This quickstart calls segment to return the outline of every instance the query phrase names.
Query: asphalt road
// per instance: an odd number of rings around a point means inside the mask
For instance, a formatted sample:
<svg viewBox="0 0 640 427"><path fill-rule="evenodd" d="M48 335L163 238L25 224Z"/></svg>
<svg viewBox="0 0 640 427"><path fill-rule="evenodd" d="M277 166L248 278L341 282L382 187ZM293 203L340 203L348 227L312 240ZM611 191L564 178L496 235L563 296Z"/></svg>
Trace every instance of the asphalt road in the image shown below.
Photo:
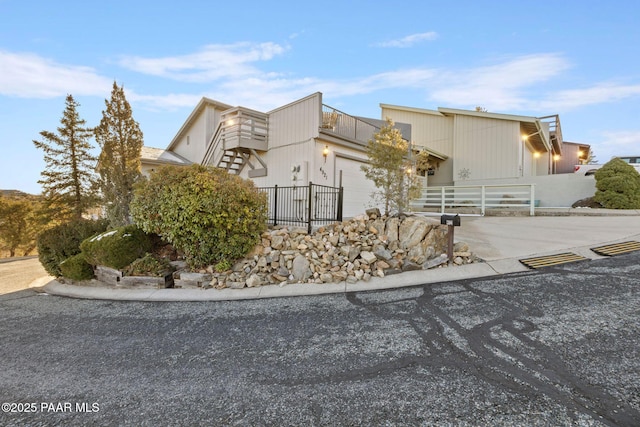
<svg viewBox="0 0 640 427"><path fill-rule="evenodd" d="M224 302L158 303L98 301L66 299L27 290L0 296L0 426L94 425L383 426L445 425L476 426L640 426L640 251L628 255L567 265L559 268L494 277L367 293Z"/></svg>
<svg viewBox="0 0 640 427"><path fill-rule="evenodd" d="M39 261L37 256L33 257L9 258L0 259L0 295L10 293L29 288L31 286L42 286L52 279L44 269Z"/></svg>

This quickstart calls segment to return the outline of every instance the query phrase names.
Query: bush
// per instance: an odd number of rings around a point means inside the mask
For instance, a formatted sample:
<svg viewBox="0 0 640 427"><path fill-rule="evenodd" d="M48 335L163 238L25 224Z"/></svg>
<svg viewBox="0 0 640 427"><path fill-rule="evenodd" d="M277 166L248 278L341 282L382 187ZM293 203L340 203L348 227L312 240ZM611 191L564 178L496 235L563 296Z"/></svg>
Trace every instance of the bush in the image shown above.
<svg viewBox="0 0 640 427"><path fill-rule="evenodd" d="M603 206L599 203L594 200L594 197L588 197L590 198L581 199L573 203L571 207L574 208L586 207L591 208L602 208Z"/></svg>
<svg viewBox="0 0 640 427"><path fill-rule="evenodd" d="M186 260L193 268L243 257L260 241L260 234L266 227L267 211L266 194L257 191L252 182L228 173L221 169L194 165L186 168L182 167L168 166L160 168L151 174L150 179L142 182L136 187L131 207L131 212L134 222L146 232L158 234L185 254Z"/></svg>
<svg viewBox="0 0 640 427"><path fill-rule="evenodd" d="M620 159L614 158L595 172L596 186L597 190L594 196L594 201L600 203L603 207L611 209L640 209L640 174L636 171L634 167Z"/></svg>
<svg viewBox="0 0 640 427"><path fill-rule="evenodd" d="M105 219L96 221L88 220L75 220L70 222L51 228L41 233L37 238L37 246L39 259L45 270L52 276L57 277L62 275L60 264L65 260L81 252L80 247L81 242L87 238L107 230L108 223Z"/></svg>
<svg viewBox="0 0 640 427"><path fill-rule="evenodd" d="M130 265L125 268L125 274L129 276L161 276L166 273L174 270L168 260L158 258L148 253L144 257L134 260Z"/></svg>
<svg viewBox="0 0 640 427"><path fill-rule="evenodd" d="M78 281L85 280L89 280L93 278L94 274L92 266L87 262L83 254L81 253L69 258L61 263L60 264L60 269L63 277Z"/></svg>
<svg viewBox="0 0 640 427"><path fill-rule="evenodd" d="M85 240L81 243L80 247L85 258L91 265L101 265L117 269L122 269L151 250L153 245L153 236L149 235L134 225L128 225L114 230L108 231Z"/></svg>

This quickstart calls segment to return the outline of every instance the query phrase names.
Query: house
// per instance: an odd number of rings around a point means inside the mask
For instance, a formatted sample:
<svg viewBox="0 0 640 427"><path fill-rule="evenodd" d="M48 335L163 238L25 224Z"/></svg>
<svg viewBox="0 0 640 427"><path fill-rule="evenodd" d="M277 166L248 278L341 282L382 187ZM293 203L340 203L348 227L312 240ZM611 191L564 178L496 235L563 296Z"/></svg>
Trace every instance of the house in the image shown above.
<svg viewBox="0 0 640 427"><path fill-rule="evenodd" d="M353 116L324 104L321 93L317 92L271 111L263 112L219 102L205 97L201 99L165 150L144 147L142 158L143 171L148 171L161 164L199 164L216 166L254 181L258 187L306 186L310 182L319 185L344 188L343 216L356 216L374 205L370 194L375 190L372 182L367 179L360 167L368 162L365 150L367 143L385 124L383 120ZM382 119L390 118L415 150L424 150L428 153L431 166L424 174L423 186L478 185L500 182L516 182L565 172L564 163L559 162L565 152L577 158L577 151L588 149L586 145L563 143L559 116L535 117L441 108L435 110L380 104ZM568 203L554 199L548 203Z"/></svg>
<svg viewBox="0 0 640 427"><path fill-rule="evenodd" d="M561 156L564 148L558 115L539 118L535 117L443 108L432 110L381 104L382 116L411 125L413 142L418 147L423 146L441 154L435 161L433 173L429 178L429 185L455 185L467 181L486 180L548 175L556 172L555 164Z"/></svg>
<svg viewBox="0 0 640 427"><path fill-rule="evenodd" d="M306 186L310 181L315 184L334 187L344 187L343 206L343 216L348 217L360 214L372 206L371 193L375 189L372 182L366 179L360 167L368 162L365 150L367 143L384 123L380 120L355 117L322 103L322 94L318 92L265 113L240 106L236 107L203 97L165 150L153 149L143 152L142 165L144 171L152 170L154 164L188 162L221 167L244 178L252 179L258 187L277 186ZM410 128L405 126L403 131L408 133Z"/></svg>
<svg viewBox="0 0 640 427"><path fill-rule="evenodd" d="M556 174L569 173L574 173L576 165L585 164L588 160L591 145L572 142L564 141L563 144L563 153L560 159L556 163Z"/></svg>
<svg viewBox="0 0 640 427"><path fill-rule="evenodd" d="M431 153L440 153L439 157L431 156L432 166L428 178L428 187L443 186L500 186L511 185L530 186L540 207L569 207L576 201L593 195L595 191L595 182L574 176L573 171L574 165L580 162L579 156L589 152L589 145L564 142L559 115L538 117L444 108L433 110L385 104L380 104L382 116L411 125L412 141L415 147L427 147Z"/></svg>

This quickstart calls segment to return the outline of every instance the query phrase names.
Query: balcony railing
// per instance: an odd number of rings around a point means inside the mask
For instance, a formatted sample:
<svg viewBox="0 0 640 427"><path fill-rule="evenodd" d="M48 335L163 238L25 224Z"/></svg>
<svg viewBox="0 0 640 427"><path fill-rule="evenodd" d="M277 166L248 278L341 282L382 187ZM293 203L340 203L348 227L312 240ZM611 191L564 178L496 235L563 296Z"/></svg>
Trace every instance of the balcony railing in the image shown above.
<svg viewBox="0 0 640 427"><path fill-rule="evenodd" d="M366 144L369 140L373 138L374 133L380 131L380 127L374 125L358 118L331 107L323 104L322 109L322 119L320 127L323 131L328 131L342 137L357 141L361 143Z"/></svg>
<svg viewBox="0 0 640 427"><path fill-rule="evenodd" d="M267 115L259 112L239 107L225 111L222 115L221 120L222 124L220 138L223 150L241 148L252 149L260 151L267 151L267 136L268 132L267 121Z"/></svg>

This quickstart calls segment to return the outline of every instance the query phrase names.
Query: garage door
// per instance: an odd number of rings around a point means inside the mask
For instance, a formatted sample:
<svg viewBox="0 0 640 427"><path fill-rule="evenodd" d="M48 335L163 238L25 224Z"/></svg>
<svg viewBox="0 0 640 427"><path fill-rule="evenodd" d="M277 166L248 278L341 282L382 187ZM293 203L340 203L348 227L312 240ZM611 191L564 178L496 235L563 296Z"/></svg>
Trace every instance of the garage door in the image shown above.
<svg viewBox="0 0 640 427"><path fill-rule="evenodd" d="M359 167L365 163L351 159L336 156L336 168L335 185L339 185L339 174L342 170L342 183L344 190L343 216L346 218L351 217L365 213L365 210L372 207L373 202L370 194L375 190L372 182L366 178L364 173Z"/></svg>

